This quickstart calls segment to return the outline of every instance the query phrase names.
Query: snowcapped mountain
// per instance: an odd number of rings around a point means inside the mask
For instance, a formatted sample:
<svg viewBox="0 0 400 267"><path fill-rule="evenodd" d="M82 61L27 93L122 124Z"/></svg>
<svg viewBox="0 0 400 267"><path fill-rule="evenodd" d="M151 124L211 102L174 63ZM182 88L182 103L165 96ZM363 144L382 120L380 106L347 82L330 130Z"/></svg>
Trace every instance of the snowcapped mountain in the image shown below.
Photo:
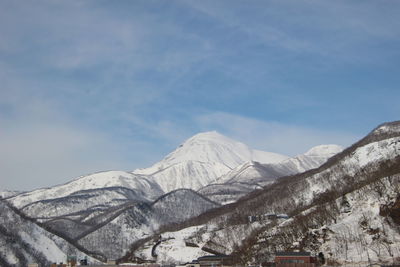
<svg viewBox="0 0 400 267"><path fill-rule="evenodd" d="M255 189L259 189L274 182L277 178L303 172L318 167L330 158L344 149L342 147L335 145L320 145L312 148L304 154L275 163L263 164L257 162L251 161L240 165L219 178L218 179L215 184L210 184L201 188L198 192L219 203L228 203L234 201Z"/></svg>
<svg viewBox="0 0 400 267"><path fill-rule="evenodd" d="M116 187L121 187L130 189L136 192L139 199L146 199L150 201L163 194L163 192L157 184L146 177L145 176L122 171L106 171L80 177L66 184L48 188L40 189L25 193L20 194L14 197L10 198L10 202L15 206L21 208L26 205L37 201L60 198L68 196L76 192L87 190Z"/></svg>
<svg viewBox="0 0 400 267"><path fill-rule="evenodd" d="M330 158L342 151L343 147L336 145L321 145L314 147L309 150L305 153L292 158L290 158L280 163L293 171L293 173L298 173L306 171L318 167L324 163Z"/></svg>
<svg viewBox="0 0 400 267"><path fill-rule="evenodd" d="M253 192L236 202L198 217L197 222L187 226L191 227L172 233L185 242L167 242L163 248L162 259L179 260L180 256L176 255L177 247L182 250L190 244L190 254L196 255L205 250L210 250L224 254L233 254L238 261L244 263L270 261L273 257L273 251L300 250L310 251L315 254L322 254L329 263L343 264L350 263L367 264L371 262L395 264L400 256L400 211L400 122L382 124L364 138L352 146L335 155L317 169L279 179L274 183L260 190ZM148 248L150 241L132 252L132 255L149 259ZM259 215L289 213L289 218L271 220ZM250 223L246 216L259 216L260 220ZM315 149L307 153L315 157ZM173 235L167 231L166 235Z"/></svg>
<svg viewBox="0 0 400 267"><path fill-rule="evenodd" d="M335 145L320 145L312 148L304 154L296 156L292 158L288 158L282 161L266 164L262 164L262 162L247 162L239 166L218 179L217 183L231 183L236 182L256 184L259 182L261 187L278 178L284 176L302 172L318 167L330 158L344 149L342 147Z"/></svg>
<svg viewBox="0 0 400 267"><path fill-rule="evenodd" d="M204 132L196 135L189 139L168 155L161 161L146 169L138 169L132 172L135 174L147 175L157 183L158 183L163 190L167 192L180 188L189 188L195 190L214 182L220 177L243 163L250 161L257 161L263 163L276 163L284 160L288 158L287 156L269 152L265 152L257 150L253 150L244 144L233 140L216 132Z"/></svg>

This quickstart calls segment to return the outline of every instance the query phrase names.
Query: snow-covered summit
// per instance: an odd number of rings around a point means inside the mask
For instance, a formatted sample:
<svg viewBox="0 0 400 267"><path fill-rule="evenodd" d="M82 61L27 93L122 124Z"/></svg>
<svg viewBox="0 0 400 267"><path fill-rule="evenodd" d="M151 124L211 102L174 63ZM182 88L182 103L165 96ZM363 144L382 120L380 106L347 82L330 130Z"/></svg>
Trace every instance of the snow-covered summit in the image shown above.
<svg viewBox="0 0 400 267"><path fill-rule="evenodd" d="M220 188L221 184L230 185L234 183L240 183L242 186L247 185L247 189L257 188L253 186L264 186L274 182L277 178L302 172L319 167L322 164L326 162L329 158L342 151L344 149L337 145L320 145L310 149L310 150L303 154L293 157L277 163L265 164L261 164L257 162L250 161L240 165L219 178L217 182L217 187ZM206 190L210 191L211 185L209 185ZM235 192L237 198L241 196ZM246 193L252 190L242 191Z"/></svg>
<svg viewBox="0 0 400 267"><path fill-rule="evenodd" d="M288 158L287 156L269 152L254 150L242 143L229 138L215 131L211 131L197 134L187 140L174 151L168 155L161 161L146 169L138 169L132 172L135 174L147 175L157 182L166 193L179 188L190 188L196 190L211 183L215 182L217 178L225 174L243 163L254 160L263 163L275 163L280 162Z"/></svg>
<svg viewBox="0 0 400 267"><path fill-rule="evenodd" d="M287 156L274 153L261 151L257 150L253 150L246 145L242 143L229 138L215 131L210 131L197 134L187 140L174 151L166 156L163 160L146 169L138 169L134 171L134 173L143 174L152 174L174 165L189 161L195 161L203 163L208 163L215 162L220 163L231 169L245 162L253 160L265 163L272 163L279 162L288 158Z"/></svg>

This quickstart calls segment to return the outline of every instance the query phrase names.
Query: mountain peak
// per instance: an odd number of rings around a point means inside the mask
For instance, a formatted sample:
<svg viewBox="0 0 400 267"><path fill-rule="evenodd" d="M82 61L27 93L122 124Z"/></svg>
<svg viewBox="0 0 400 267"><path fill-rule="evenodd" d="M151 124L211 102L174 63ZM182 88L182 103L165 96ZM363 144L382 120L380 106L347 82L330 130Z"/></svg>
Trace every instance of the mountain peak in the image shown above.
<svg viewBox="0 0 400 267"><path fill-rule="evenodd" d="M242 143L225 136L215 131L211 131L197 134L188 139L175 150L169 154L161 161L148 168L135 170L134 173L139 174L150 175L161 187L166 192L179 188L188 188L197 189L216 180L219 177L240 165L246 162L254 160L263 163L273 163L285 160L286 156L274 153L254 150Z"/></svg>
<svg viewBox="0 0 400 267"><path fill-rule="evenodd" d="M210 144L225 145L234 143L243 145L245 144L243 144L223 135L216 131L208 131L206 132L201 132L191 137L184 142L180 147L182 146L186 146L190 145L194 143L201 143L201 142Z"/></svg>
<svg viewBox="0 0 400 267"><path fill-rule="evenodd" d="M230 168L233 168L250 158L251 158L251 149L242 143L229 138L215 131L199 133L188 139L174 151L168 155L162 160L163 164L171 165L187 161L210 162L215 162L222 163Z"/></svg>
<svg viewBox="0 0 400 267"><path fill-rule="evenodd" d="M206 132L202 132L195 135L188 139L174 151L164 158L162 162L170 164L179 163L184 161L215 162L220 163L232 169L245 162L255 160L264 163L275 163L284 160L288 157L286 156L274 153L257 150L254 150L242 143L225 136L216 131L210 131Z"/></svg>
<svg viewBox="0 0 400 267"><path fill-rule="evenodd" d="M206 139L211 138L211 139L223 137L227 138L225 136L214 130L212 131L201 132L196 134L190 138L188 139Z"/></svg>

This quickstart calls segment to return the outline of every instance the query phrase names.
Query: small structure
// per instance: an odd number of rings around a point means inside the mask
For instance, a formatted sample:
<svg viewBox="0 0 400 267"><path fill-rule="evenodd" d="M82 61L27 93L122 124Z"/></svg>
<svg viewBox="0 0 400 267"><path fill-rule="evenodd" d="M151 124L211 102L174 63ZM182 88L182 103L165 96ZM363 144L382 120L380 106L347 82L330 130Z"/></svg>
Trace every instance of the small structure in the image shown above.
<svg viewBox="0 0 400 267"><path fill-rule="evenodd" d="M88 261L86 257L84 258L86 259L81 259L80 261L80 265L84 266L88 265Z"/></svg>
<svg viewBox="0 0 400 267"><path fill-rule="evenodd" d="M76 255L67 255L67 267L75 267L77 264L77 259Z"/></svg>
<svg viewBox="0 0 400 267"><path fill-rule="evenodd" d="M275 261L276 267L315 267L317 262L315 257L312 257L310 252L277 252L275 257Z"/></svg>
<svg viewBox="0 0 400 267"><path fill-rule="evenodd" d="M192 262L188 263L185 264L185 267L200 267L200 264L198 260L193 260Z"/></svg>
<svg viewBox="0 0 400 267"><path fill-rule="evenodd" d="M233 266L233 260L230 256L222 255L214 255L210 256L204 256L197 259L198 262L200 267L228 267Z"/></svg>

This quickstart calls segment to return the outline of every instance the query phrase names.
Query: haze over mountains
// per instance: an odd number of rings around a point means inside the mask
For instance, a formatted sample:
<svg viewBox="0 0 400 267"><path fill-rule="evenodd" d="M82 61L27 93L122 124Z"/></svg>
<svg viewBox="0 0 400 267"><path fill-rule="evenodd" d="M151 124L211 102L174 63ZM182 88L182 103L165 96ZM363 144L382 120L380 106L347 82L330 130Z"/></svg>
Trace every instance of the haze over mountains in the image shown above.
<svg viewBox="0 0 400 267"><path fill-rule="evenodd" d="M33 241L24 239L24 233L14 227L12 232L4 230L6 236L14 236L21 241L10 247L0 250L0 259L6 267L36 259L43 261L54 261L66 254L87 255L100 261L108 259L118 259L129 262L137 261L174 262L187 261L210 252L235 255L242 262L267 261L272 250L305 249L315 252L322 251L336 261L343 260L344 252L337 252L337 244L328 242L344 233L339 224L349 216L354 216L350 224L355 228L368 209L361 201L368 201L379 207L368 218L381 214L382 206L386 206L386 215L370 225L371 229L380 229L381 237L385 236L387 241L378 242L366 232L360 233L359 237L374 242L374 246L381 251L388 246L390 252L374 255L375 259L386 259L397 254L399 247L396 214L392 209L396 202L397 191L388 187L396 188L399 156L400 122L381 125L359 142L344 150L338 145L322 145L312 148L305 153L292 158L274 153L254 150L243 144L215 132L200 133L189 139L159 162L148 168L131 171L106 171L79 177L63 185L21 193L13 196L8 193L3 195L3 214L9 214L7 224L19 221L28 229L39 227L47 237L54 235L71 245L63 245L59 242L51 243L55 250L61 250L65 254L42 253L39 257L27 247L41 246ZM340 229L331 233L331 238L317 243L310 243L308 234L323 229ZM248 215L257 218L266 213L273 214L288 214L291 219L274 221L262 220L249 224ZM381 197L378 205L374 193L366 194L364 187L381 182ZM363 262L368 252L363 251L360 260L355 256L355 252L348 250L346 260ZM292 231L289 244L278 236L287 235L287 231ZM26 248L23 256L16 254L20 245ZM302 214L309 214L307 222L300 221ZM359 243L349 237L347 241L357 247ZM178 250L186 251L186 256L173 254ZM369 200L360 200L363 193ZM268 242L259 248L260 242ZM348 204L342 204L345 197Z"/></svg>
<svg viewBox="0 0 400 267"><path fill-rule="evenodd" d="M151 201L165 193L182 188L196 190L214 183L231 183L233 177L240 183L238 176L242 176L242 182L258 185L253 181L247 181L242 169L245 167L247 172L258 172L263 168L271 170L270 173L262 173L262 179L268 182L280 176L296 173L317 167L329 158L343 149L339 146L333 145L324 145L313 148L304 154L293 158L275 153L253 150L244 144L231 139L216 132L204 132L196 135L186 141L161 161L148 168L135 170L131 172L121 171L111 171L101 172L79 177L65 184L48 188L44 188L21 194L13 199L13 204L18 207L22 207L29 203L52 198L60 198L72 195L79 191L119 187L132 190L134 195L129 198L141 201ZM255 178L253 173L251 179Z"/></svg>

